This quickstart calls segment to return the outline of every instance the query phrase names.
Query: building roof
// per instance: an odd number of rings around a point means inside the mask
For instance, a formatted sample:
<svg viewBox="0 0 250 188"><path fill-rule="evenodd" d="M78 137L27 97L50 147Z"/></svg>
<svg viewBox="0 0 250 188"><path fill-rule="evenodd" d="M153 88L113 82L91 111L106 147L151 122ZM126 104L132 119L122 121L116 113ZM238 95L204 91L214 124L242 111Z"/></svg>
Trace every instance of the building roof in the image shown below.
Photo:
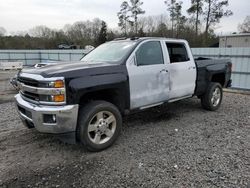
<svg viewBox="0 0 250 188"><path fill-rule="evenodd" d="M250 36L250 33L235 33L237 34L233 34L223 35L219 36L220 38L227 37L237 37L246 36Z"/></svg>

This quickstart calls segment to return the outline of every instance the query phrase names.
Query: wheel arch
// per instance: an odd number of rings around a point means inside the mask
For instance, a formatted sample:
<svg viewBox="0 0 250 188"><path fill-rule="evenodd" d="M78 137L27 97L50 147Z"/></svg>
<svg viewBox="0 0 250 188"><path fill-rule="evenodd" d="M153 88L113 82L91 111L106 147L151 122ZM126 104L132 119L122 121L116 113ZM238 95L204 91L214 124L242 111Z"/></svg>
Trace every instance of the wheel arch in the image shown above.
<svg viewBox="0 0 250 188"><path fill-rule="evenodd" d="M225 86L226 78L226 74L224 73L216 73L217 74L213 74L211 77L211 82L213 82L220 83L223 88Z"/></svg>
<svg viewBox="0 0 250 188"><path fill-rule="evenodd" d="M127 110L128 106L127 101L125 95L125 94L121 89L117 88L106 88L104 89L100 89L92 91L87 92L82 94L79 98L79 105L81 105L83 106L90 102L90 101L101 100L109 102L116 106L119 110L121 114L124 114L126 108Z"/></svg>

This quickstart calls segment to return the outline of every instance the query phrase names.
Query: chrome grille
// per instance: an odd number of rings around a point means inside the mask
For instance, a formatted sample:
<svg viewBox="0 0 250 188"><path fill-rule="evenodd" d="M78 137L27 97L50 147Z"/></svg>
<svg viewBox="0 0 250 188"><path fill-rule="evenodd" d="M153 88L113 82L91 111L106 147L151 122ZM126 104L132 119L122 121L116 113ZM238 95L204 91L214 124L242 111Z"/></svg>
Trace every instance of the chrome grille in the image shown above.
<svg viewBox="0 0 250 188"><path fill-rule="evenodd" d="M39 101L39 95L37 94L32 93L25 91L20 90L21 95L25 97L26 98L31 99L29 100Z"/></svg>
<svg viewBox="0 0 250 188"><path fill-rule="evenodd" d="M39 86L39 82L36 80L22 77L18 77L18 79L17 80L22 83L29 86L38 87Z"/></svg>

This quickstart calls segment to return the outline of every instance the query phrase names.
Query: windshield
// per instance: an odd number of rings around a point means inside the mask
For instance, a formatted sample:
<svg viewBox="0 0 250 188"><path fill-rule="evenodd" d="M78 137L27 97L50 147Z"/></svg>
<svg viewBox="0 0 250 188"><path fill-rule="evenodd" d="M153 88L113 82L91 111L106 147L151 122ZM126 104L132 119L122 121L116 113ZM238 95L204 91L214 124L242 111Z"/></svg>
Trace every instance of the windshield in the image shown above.
<svg viewBox="0 0 250 188"><path fill-rule="evenodd" d="M137 42L129 41L121 41L117 42L110 42L103 44L99 46L81 59L81 61L86 61L89 63L107 62L112 63L117 63L121 60L128 54L135 44Z"/></svg>

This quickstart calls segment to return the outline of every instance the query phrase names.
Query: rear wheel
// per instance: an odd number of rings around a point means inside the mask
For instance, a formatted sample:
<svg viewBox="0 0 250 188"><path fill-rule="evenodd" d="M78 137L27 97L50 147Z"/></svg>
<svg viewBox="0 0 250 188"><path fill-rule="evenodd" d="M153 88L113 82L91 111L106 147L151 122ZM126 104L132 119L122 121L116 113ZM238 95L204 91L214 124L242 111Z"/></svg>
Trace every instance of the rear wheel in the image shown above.
<svg viewBox="0 0 250 188"><path fill-rule="evenodd" d="M88 104L80 109L77 130L77 138L88 150L93 151L100 151L112 145L118 137L120 133L122 124L122 118L120 113L116 106L108 102L104 101L93 101Z"/></svg>
<svg viewBox="0 0 250 188"><path fill-rule="evenodd" d="M222 87L219 83L211 82L213 83L210 83L205 94L201 97L201 103L203 108L208 110L213 111L217 110L220 106L222 101L223 96L223 92Z"/></svg>

